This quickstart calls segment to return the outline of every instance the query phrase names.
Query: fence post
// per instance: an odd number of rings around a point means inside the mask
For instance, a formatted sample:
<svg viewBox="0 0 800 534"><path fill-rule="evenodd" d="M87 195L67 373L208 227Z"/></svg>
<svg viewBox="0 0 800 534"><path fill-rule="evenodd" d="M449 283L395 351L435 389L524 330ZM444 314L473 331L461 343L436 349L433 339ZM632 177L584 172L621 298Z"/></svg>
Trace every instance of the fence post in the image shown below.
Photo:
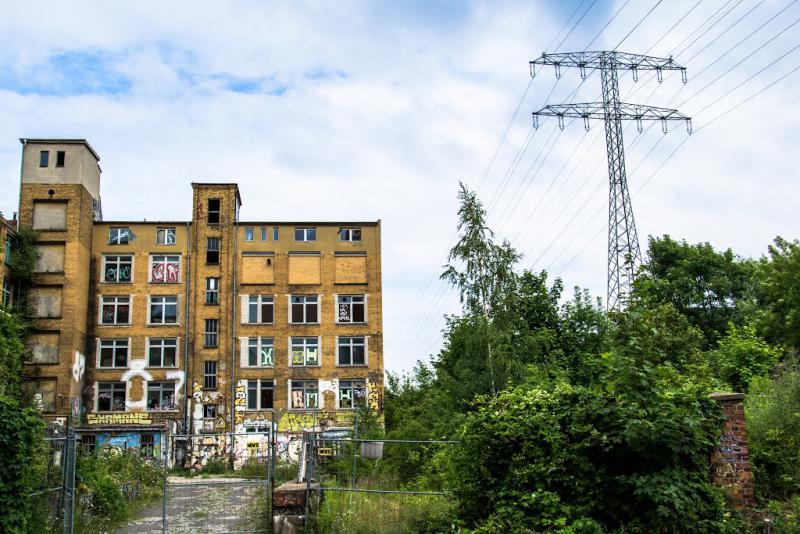
<svg viewBox="0 0 800 534"><path fill-rule="evenodd" d="M162 439L162 462L163 466L162 489L162 533L167 533L167 513L168 491L167 477L168 451L170 447L170 440L172 436L164 435L164 439Z"/></svg>
<svg viewBox="0 0 800 534"><path fill-rule="evenodd" d="M356 453L357 443L358 429L359 415L357 411L355 414L354 431L352 443L353 449L353 457L351 479L351 489L355 488L356 481L357 459L357 451Z"/></svg>
<svg viewBox="0 0 800 534"><path fill-rule="evenodd" d="M70 409L67 418L67 428L64 442L63 461L64 462L63 473L62 503L63 509L63 530L64 534L72 534L74 526L74 501L76 461L76 435L73 428L73 415L77 408L79 414L79 399L70 398Z"/></svg>
<svg viewBox="0 0 800 534"><path fill-rule="evenodd" d="M269 434L269 443L267 459L267 493L266 497L267 509L266 517L268 534L273 534L274 521L273 502L274 459L275 455L276 440L275 417L274 410L271 415L271 422Z"/></svg>

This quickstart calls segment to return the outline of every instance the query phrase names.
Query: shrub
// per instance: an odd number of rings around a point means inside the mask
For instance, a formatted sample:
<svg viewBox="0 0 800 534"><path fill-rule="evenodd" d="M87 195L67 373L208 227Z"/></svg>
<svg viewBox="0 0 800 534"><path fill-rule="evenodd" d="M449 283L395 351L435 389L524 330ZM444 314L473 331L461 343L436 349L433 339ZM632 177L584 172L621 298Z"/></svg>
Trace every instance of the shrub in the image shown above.
<svg viewBox="0 0 800 534"><path fill-rule="evenodd" d="M222 474L226 472L228 468L228 459L225 457L215 457L209 459L203 467L203 473L208 474Z"/></svg>

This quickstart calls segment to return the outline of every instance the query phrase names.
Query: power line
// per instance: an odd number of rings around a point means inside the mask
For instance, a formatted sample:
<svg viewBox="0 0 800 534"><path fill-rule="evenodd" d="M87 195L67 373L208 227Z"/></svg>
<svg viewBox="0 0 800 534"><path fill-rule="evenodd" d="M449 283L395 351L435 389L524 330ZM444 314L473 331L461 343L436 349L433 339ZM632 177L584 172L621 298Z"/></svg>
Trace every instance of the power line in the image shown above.
<svg viewBox="0 0 800 534"><path fill-rule="evenodd" d="M615 51L621 46L623 42L627 40L630 36L652 13L662 2L664 0L658 0L656 3L634 26L617 44L613 49Z"/></svg>
<svg viewBox="0 0 800 534"><path fill-rule="evenodd" d="M583 50L585 53L588 49L602 34L605 30L616 18L623 9L629 4L630 0L626 0L623 5L619 8L595 36L591 40L586 46Z"/></svg>

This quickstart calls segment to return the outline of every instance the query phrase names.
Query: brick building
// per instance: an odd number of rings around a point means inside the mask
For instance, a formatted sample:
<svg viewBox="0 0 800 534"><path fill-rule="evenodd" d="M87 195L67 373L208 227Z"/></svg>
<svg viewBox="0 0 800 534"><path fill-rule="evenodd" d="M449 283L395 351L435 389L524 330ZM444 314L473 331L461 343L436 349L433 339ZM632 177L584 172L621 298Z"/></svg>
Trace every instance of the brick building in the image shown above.
<svg viewBox="0 0 800 534"><path fill-rule="evenodd" d="M12 250L16 233L16 219L9 220L5 218L0 213L0 308L4 308L11 307L14 301L16 291L12 275L10 264L13 252Z"/></svg>
<svg viewBox="0 0 800 534"><path fill-rule="evenodd" d="M359 404L381 411L383 375L380 222L240 221L242 199L235 183L192 183L192 219L187 221L103 221L101 206L99 157L84 139L23 139L19 222L38 231L38 259L30 295L37 322L29 343L34 357L27 374L47 419L62 422L79 398L84 443L137 446L156 452L167 435L188 435L188 454L199 455L198 439L228 453L253 444L244 439L198 438L226 432L261 435L275 416L282 441L312 426L347 426Z"/></svg>

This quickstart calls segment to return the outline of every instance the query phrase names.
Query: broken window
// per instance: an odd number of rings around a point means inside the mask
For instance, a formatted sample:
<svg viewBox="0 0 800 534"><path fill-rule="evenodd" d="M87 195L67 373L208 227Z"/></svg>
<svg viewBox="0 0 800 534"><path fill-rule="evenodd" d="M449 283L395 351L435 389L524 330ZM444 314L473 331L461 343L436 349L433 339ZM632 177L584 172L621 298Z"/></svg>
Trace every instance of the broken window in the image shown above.
<svg viewBox="0 0 800 534"><path fill-rule="evenodd" d="M365 308L366 300L364 295L339 295L337 298L337 322L342 323L364 323L366 315Z"/></svg>
<svg viewBox="0 0 800 534"><path fill-rule="evenodd" d="M149 324L173 324L177 323L177 296L150 296L150 305Z"/></svg>
<svg viewBox="0 0 800 534"><path fill-rule="evenodd" d="M315 380L291 380L290 409L311 409L318 408L319 404L319 397L318 382Z"/></svg>
<svg viewBox="0 0 800 534"><path fill-rule="evenodd" d="M274 341L272 337L251 337L247 339L247 366L252 367L269 367L274 365Z"/></svg>
<svg viewBox="0 0 800 534"><path fill-rule="evenodd" d="M103 296L101 299L101 325L126 324L130 324L130 296Z"/></svg>
<svg viewBox="0 0 800 534"><path fill-rule="evenodd" d="M366 361L366 344L365 337L340 337L338 340L338 356L337 365L343 366L358 365L365 365Z"/></svg>
<svg viewBox="0 0 800 534"><path fill-rule="evenodd" d="M319 352L319 341L318 337L292 337L290 350L291 354L291 366L316 366L320 365Z"/></svg>
<svg viewBox="0 0 800 534"><path fill-rule="evenodd" d="M150 382L147 386L147 409L154 411L172 410L176 409L175 396L175 382Z"/></svg>
<svg viewBox="0 0 800 534"><path fill-rule="evenodd" d="M207 420L213 421L216 419L217 411L217 406L213 404L207 404L203 406L203 418Z"/></svg>
<svg viewBox="0 0 800 534"><path fill-rule="evenodd" d="M98 367L103 368L127 368L128 346L128 339L102 339L99 343L99 350Z"/></svg>
<svg viewBox="0 0 800 534"><path fill-rule="evenodd" d="M316 228L310 227L296 227L294 231L295 237L295 241L304 242L311 242L316 241Z"/></svg>
<svg viewBox="0 0 800 534"><path fill-rule="evenodd" d="M220 224L220 198L209 198L207 203L208 207L208 224Z"/></svg>
<svg viewBox="0 0 800 534"><path fill-rule="evenodd" d="M142 433L140 439L140 455L143 457L156 457L155 440L155 435L150 433Z"/></svg>
<svg viewBox="0 0 800 534"><path fill-rule="evenodd" d="M46 151L40 151L40 157L39 166L42 167L48 167L49 163L49 151L44 150Z"/></svg>
<svg viewBox="0 0 800 534"><path fill-rule="evenodd" d="M340 380L338 391L338 407L342 409L349 409L366 405L366 380Z"/></svg>
<svg viewBox="0 0 800 534"><path fill-rule="evenodd" d="M148 342L148 363L150 367L175 367L177 354L177 338L151 338Z"/></svg>
<svg viewBox="0 0 800 534"><path fill-rule="evenodd" d="M129 255L124 256L103 256L103 281L111 283L128 283L132 281L133 265L133 257Z"/></svg>
<svg viewBox="0 0 800 534"><path fill-rule="evenodd" d="M204 361L204 382L203 388L209 390L213 390L217 389L217 361Z"/></svg>
<svg viewBox="0 0 800 534"><path fill-rule="evenodd" d="M290 323L318 323L318 295L298 295L290 297L291 301Z"/></svg>
<svg viewBox="0 0 800 534"><path fill-rule="evenodd" d="M204 342L204 347L209 348L213 348L218 346L218 333L219 323L217 319L205 319Z"/></svg>
<svg viewBox="0 0 800 534"><path fill-rule="evenodd" d="M207 237L206 264L219 264L220 237Z"/></svg>
<svg viewBox="0 0 800 534"><path fill-rule="evenodd" d="M274 381L266 379L257 379L255 380L247 380L247 390L246 401L248 410L272 409L274 396Z"/></svg>
<svg viewBox="0 0 800 534"><path fill-rule="evenodd" d="M274 297L271 295L249 295L248 298L247 318L246 322L250 324L272 324L274 320Z"/></svg>
<svg viewBox="0 0 800 534"><path fill-rule="evenodd" d="M57 151L56 166L57 167L64 167L65 165L65 151Z"/></svg>
<svg viewBox="0 0 800 534"><path fill-rule="evenodd" d="M219 285L220 279L215 277L206 278L206 287L205 300L206 304L218 304L219 300Z"/></svg>
<svg viewBox="0 0 800 534"><path fill-rule="evenodd" d="M253 241L254 239L254 228L252 227L246 227L245 230L245 241Z"/></svg>
<svg viewBox="0 0 800 534"><path fill-rule="evenodd" d="M338 233L339 237L339 241L353 242L357 242L361 241L361 237L362 233L360 228L340 228Z"/></svg>
<svg viewBox="0 0 800 534"><path fill-rule="evenodd" d="M106 412L125 411L126 395L126 384L122 382L99 382L98 386L97 412Z"/></svg>
<svg viewBox="0 0 800 534"><path fill-rule="evenodd" d="M129 240L130 232L128 227L111 227L109 230L109 244L116 245L124 244L128 244Z"/></svg>
<svg viewBox="0 0 800 534"><path fill-rule="evenodd" d="M151 260L150 281L153 283L180 283L180 256L176 255L152 255Z"/></svg>
<svg viewBox="0 0 800 534"><path fill-rule="evenodd" d="M176 227L164 227L157 229L156 238L156 245L172 245L176 244Z"/></svg>

